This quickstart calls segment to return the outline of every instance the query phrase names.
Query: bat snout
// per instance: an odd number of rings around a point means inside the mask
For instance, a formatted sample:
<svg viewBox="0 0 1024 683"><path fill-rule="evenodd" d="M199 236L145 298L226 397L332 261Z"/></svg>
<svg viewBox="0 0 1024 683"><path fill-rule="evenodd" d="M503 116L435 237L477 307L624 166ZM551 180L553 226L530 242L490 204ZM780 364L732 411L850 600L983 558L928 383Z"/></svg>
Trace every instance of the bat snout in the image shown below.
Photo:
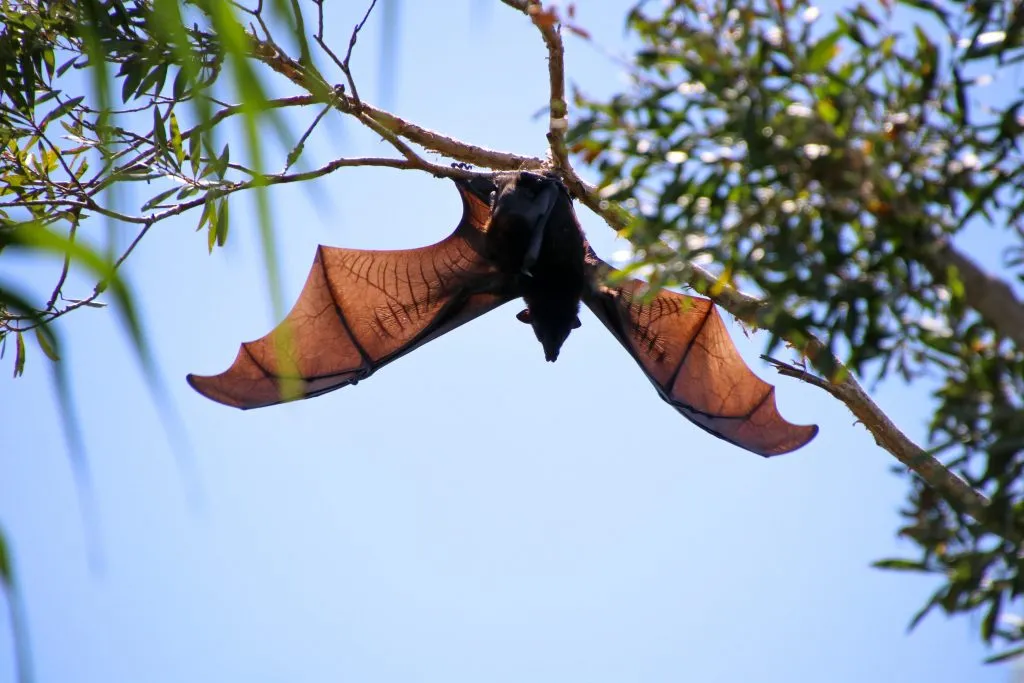
<svg viewBox="0 0 1024 683"><path fill-rule="evenodd" d="M545 358L547 362L555 362L559 355L561 348L571 332L571 328L563 330L539 327L535 323L534 331L544 350Z"/></svg>

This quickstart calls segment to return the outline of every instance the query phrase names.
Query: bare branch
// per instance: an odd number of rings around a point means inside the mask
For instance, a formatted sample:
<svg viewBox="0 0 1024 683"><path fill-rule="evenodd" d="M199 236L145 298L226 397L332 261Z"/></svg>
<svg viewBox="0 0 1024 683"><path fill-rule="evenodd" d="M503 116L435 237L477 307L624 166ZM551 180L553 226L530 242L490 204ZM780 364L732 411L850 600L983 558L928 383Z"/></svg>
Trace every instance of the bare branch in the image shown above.
<svg viewBox="0 0 1024 683"><path fill-rule="evenodd" d="M564 57L564 48L557 17L553 12L543 12L539 2L532 2L528 10L532 21L541 33L548 51L550 92L549 109L549 131L547 135L555 168L564 168L569 166L568 151L565 144L565 134L568 128L568 108L565 92Z"/></svg>
<svg viewBox="0 0 1024 683"><path fill-rule="evenodd" d="M318 28L314 37L319 46L328 54L345 76L349 86L350 94L356 109L358 109L361 101L358 92L350 67L353 50L357 42L358 35L368 20L376 4L376 0L372 0L362 19L352 30L345 58L341 60L326 43L323 38L324 34L323 5L324 0L313 0L318 8Z"/></svg>
<svg viewBox="0 0 1024 683"><path fill-rule="evenodd" d="M62 290L67 278L70 267L71 257L69 251L64 258L61 272L58 278L58 280L46 305L46 310L53 310L56 304L57 299L62 296ZM68 234L68 238L69 244L74 242L77 230L80 210L74 211L75 219L71 224Z"/></svg>
<svg viewBox="0 0 1024 683"><path fill-rule="evenodd" d="M323 38L324 36L324 25L323 4L324 0L312 0L317 5L318 13L318 27L314 38L319 46L325 51L339 69L344 70L343 63L334 52L326 43Z"/></svg>
<svg viewBox="0 0 1024 683"><path fill-rule="evenodd" d="M990 501L899 430L848 372L842 382L834 383L816 376L799 367L762 355L763 359L774 366L781 375L798 379L822 389L846 405L872 435L877 444L889 452L908 468L917 474L925 483L938 492L956 509L987 525L997 534L1016 538L1011 526L990 518ZM813 354L828 353L819 341L815 339Z"/></svg>
<svg viewBox="0 0 1024 683"><path fill-rule="evenodd" d="M429 150L436 152L454 160L498 170L523 170L544 168L545 164L542 159L493 150L465 143L431 130L418 126L384 110L378 109L364 102L362 105L364 113L387 129Z"/></svg>
<svg viewBox="0 0 1024 683"><path fill-rule="evenodd" d="M259 1L255 9L251 9L234 0L231 0L231 4L241 11L252 16L258 23L262 29L267 40L271 40L271 33L268 26L262 16L263 8L263 1L259 0Z"/></svg>
<svg viewBox="0 0 1024 683"><path fill-rule="evenodd" d="M550 93L549 102L549 130L547 134L554 169L570 168L570 161L564 139L568 126L568 104L565 96L564 47L560 30L560 19L555 9L545 9L539 0L502 0L509 6L527 15L540 32L548 50Z"/></svg>
<svg viewBox="0 0 1024 683"><path fill-rule="evenodd" d="M376 4L376 0L372 0L368 8L361 21L353 28L345 58L342 63L341 68L347 79L351 90L351 95L357 109L359 108L360 100L354 80L351 73L350 64L352 53L357 41L359 33L366 23Z"/></svg>

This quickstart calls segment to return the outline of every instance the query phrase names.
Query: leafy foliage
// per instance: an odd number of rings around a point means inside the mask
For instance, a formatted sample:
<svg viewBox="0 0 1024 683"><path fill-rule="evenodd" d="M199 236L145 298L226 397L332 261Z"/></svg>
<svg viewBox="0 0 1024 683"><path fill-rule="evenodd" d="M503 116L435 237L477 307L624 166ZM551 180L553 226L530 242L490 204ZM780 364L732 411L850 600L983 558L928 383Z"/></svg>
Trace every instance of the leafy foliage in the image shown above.
<svg viewBox="0 0 1024 683"><path fill-rule="evenodd" d="M16 371L24 368L23 332L43 329L41 347L49 358L59 356L59 339L50 323L76 308L101 306L99 295L112 291L138 351L146 355L129 290L118 277L118 270L154 223L200 206L197 230L206 230L208 247L223 246L228 234L229 194L283 180L264 176L257 144L240 160L216 134L234 116L254 138L260 115L293 103L269 102L249 62L245 33L232 5L208 0L181 5L175 0L87 0L83 2L14 2L1 5L0 53L6 70L0 74L0 171L5 183L0 189L0 246L64 254L64 267L47 302L33 303L10 283L0 283L0 345L12 334L17 342ZM95 215L107 218L109 243L115 223L135 227L135 237L119 255L78 231L81 225ZM83 268L97 278L94 291L77 299L64 295L69 268ZM147 192L136 212L122 206L125 193L117 190L127 182ZM243 104L227 105L219 98L241 90ZM232 80L219 81L225 64L232 65ZM272 250L267 250L268 271L274 273ZM270 117L281 134L287 133L277 118ZM120 95L117 107L110 102L112 91Z"/></svg>
<svg viewBox="0 0 1024 683"><path fill-rule="evenodd" d="M1019 544L1024 535L1024 334L1020 304L1008 283L978 277L979 267L957 250L961 236L1004 230L1012 245L1004 251L1008 277L1020 267L1024 239L1024 160L1021 149L1023 91L986 96L980 87L1024 58L1024 11L1010 3L905 3L915 8L913 31L902 35L890 28L894 12L909 10L867 1L838 14L829 27L812 4L800 0L639 3L627 23L641 44L631 64L631 88L605 102L578 97L586 113L569 134L572 148L600 172L606 198L631 204L639 216L625 231L636 248L636 265L653 265L662 283L676 283L689 259L720 264L723 279L755 289L794 315L791 325L820 337L857 373L871 372L877 381L895 374L907 381L939 377L929 435L931 450L991 501L989 524L966 517L913 477L901 535L918 545L918 559L882 561L880 567L938 573L946 582L913 623L936 605L949 613L982 611L982 637L989 642L1024 643L1024 626L998 617L1024 590ZM769 351L784 335L776 325ZM990 306L996 294L1005 305Z"/></svg>

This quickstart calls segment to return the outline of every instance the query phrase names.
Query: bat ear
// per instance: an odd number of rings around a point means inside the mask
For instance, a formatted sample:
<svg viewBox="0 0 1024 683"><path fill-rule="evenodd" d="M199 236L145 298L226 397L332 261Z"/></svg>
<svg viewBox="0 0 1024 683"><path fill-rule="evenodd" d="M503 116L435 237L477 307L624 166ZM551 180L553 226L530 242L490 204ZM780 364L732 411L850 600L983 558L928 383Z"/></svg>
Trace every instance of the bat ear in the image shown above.
<svg viewBox="0 0 1024 683"><path fill-rule="evenodd" d="M463 178L457 178L453 179L458 188L464 193L472 196L476 199L486 204L490 205L492 196L497 188L493 180L493 176L489 177L485 176L476 176L467 179Z"/></svg>
<svg viewBox="0 0 1024 683"><path fill-rule="evenodd" d="M524 309L516 315L517 320L526 324L532 324L533 320L529 309ZM577 316L572 326L572 329L578 329L583 325Z"/></svg>

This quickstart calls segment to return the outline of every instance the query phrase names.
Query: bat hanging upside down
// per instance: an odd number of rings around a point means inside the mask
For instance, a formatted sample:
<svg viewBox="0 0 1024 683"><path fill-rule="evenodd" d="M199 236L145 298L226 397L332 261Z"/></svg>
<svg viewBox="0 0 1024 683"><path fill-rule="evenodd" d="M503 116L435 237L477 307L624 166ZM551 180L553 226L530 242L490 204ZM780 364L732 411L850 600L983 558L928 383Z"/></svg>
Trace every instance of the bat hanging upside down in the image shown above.
<svg viewBox="0 0 1024 683"><path fill-rule="evenodd" d="M216 376L188 375L190 386L214 401L244 409L267 406L291 399L312 397L363 380L391 361L511 300L522 297L527 305L517 319L532 326L548 361L554 361L571 331L579 326L579 305L584 302L636 361L665 401L705 431L764 457L783 454L805 446L817 433L817 426L796 426L784 420L776 409L773 387L755 376L739 355L711 301L667 291L645 298L646 284L633 279L611 287L605 281L612 268L596 256L584 236L565 185L551 176L520 172L495 174L492 179L456 180L463 203L463 216L454 233L437 244L417 249L378 252L319 246L311 272L295 306L282 324L264 338L243 344L231 368Z"/></svg>

